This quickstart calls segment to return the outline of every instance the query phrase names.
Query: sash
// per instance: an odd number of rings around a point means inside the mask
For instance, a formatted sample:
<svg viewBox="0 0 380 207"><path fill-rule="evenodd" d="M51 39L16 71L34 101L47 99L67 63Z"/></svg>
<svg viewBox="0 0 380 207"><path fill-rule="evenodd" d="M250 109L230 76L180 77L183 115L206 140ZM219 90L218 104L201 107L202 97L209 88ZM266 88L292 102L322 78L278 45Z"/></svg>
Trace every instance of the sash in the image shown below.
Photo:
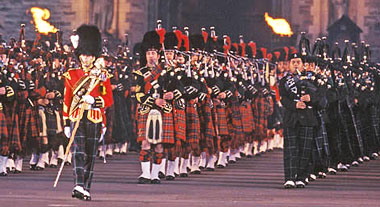
<svg viewBox="0 0 380 207"><path fill-rule="evenodd" d="M298 92L296 84L296 80L293 76L289 75L287 76L286 77L285 88L288 92L291 91L289 92L296 94L294 95L298 95Z"/></svg>
<svg viewBox="0 0 380 207"><path fill-rule="evenodd" d="M91 92L92 91L87 91L92 87L91 85L95 83L96 78L95 78L88 76L82 76L76 83L73 88L74 88L73 93L73 98L70 106L69 115L70 115L77 110L76 109L80 106L82 97L83 96L86 94ZM92 90L94 88L93 86Z"/></svg>

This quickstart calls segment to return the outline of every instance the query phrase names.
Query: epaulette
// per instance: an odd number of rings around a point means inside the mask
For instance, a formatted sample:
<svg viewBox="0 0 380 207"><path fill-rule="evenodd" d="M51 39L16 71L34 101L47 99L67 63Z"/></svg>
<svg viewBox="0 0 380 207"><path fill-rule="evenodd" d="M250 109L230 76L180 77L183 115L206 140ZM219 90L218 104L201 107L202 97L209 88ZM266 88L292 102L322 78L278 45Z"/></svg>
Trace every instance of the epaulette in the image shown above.
<svg viewBox="0 0 380 207"><path fill-rule="evenodd" d="M75 70L77 69L75 68L70 68L72 69L68 69L67 72L63 73L63 75L62 76L69 80L71 80L70 71Z"/></svg>
<svg viewBox="0 0 380 207"><path fill-rule="evenodd" d="M113 77L114 75L108 72L108 70L104 69L102 69L102 72L106 74L106 78L109 79Z"/></svg>

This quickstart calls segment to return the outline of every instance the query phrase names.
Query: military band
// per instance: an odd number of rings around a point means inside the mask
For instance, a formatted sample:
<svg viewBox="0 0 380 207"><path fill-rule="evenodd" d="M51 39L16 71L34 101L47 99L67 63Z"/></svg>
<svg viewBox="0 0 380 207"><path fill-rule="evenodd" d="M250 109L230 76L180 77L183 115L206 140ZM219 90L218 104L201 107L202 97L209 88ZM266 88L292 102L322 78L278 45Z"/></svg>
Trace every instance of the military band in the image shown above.
<svg viewBox="0 0 380 207"><path fill-rule="evenodd" d="M22 173L23 159L30 158L30 170L43 171L46 167L57 168L61 165L73 165L74 182L73 197L83 200L91 200L90 192L96 155L105 162L115 154L125 154L129 151L138 151L142 174L135 180L140 184L160 184L163 180L174 182L179 177L190 179L203 171L213 171L228 167L233 168L233 163L275 150L284 149L284 189L303 188L311 181L357 166L366 161L377 158L380 150L380 114L379 109L380 65L371 61L369 45L364 43L357 44L346 41L344 45L329 45L326 38L318 38L312 45L303 32L297 49L293 47L276 48L270 52L265 48L257 48L255 42L247 42L241 35L235 44L228 35L217 35L215 27L190 34L188 28L163 28L159 20L156 29L146 33L131 53L127 42L118 46L116 53L108 50L108 42L103 40L97 26L83 25L70 36L70 43L63 44L61 34L48 36L38 35L34 41L12 39L8 43L0 39L0 176L6 176L12 173ZM20 35L24 32L25 26L21 26Z"/></svg>

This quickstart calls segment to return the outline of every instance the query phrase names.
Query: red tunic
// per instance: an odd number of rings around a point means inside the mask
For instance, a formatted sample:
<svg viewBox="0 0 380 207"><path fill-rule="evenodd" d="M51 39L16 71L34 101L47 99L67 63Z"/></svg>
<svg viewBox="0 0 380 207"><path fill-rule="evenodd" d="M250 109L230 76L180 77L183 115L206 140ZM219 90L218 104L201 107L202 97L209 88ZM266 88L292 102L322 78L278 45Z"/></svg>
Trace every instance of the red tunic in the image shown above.
<svg viewBox="0 0 380 207"><path fill-rule="evenodd" d="M100 99L102 101L102 105L98 108L92 108L88 110L88 114L87 118L94 123L98 123L103 122L105 126L106 117L105 116L105 108L111 106L113 103L113 98L111 85L110 80L111 75L105 70L101 70L101 73L100 77L103 77L100 81L94 88L91 92L90 95L96 99ZM80 79L85 76L89 76L89 71L85 71L80 68L78 69L70 69L64 74L65 78L64 104L63 109L63 117L64 121L68 119L75 122L78 118L79 108L75 110L72 114L69 114L71 105L74 95L73 93L76 92L76 88ZM100 84L105 88L105 94L104 91L101 91Z"/></svg>

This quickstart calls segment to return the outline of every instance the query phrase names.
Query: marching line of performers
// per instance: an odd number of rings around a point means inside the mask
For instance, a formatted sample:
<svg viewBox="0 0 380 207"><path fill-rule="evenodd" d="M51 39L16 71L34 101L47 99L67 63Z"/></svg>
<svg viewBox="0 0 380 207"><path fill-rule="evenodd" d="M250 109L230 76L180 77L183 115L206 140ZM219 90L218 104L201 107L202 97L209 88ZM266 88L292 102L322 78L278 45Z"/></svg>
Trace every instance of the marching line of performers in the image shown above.
<svg viewBox="0 0 380 207"><path fill-rule="evenodd" d="M380 146L378 101L380 66L371 62L369 45L362 43L358 45L347 42L342 55L338 43L330 47L326 38L317 39L311 49L306 34L302 34L298 50L293 47L277 48L270 53L264 48L257 49L254 42L245 43L241 35L238 43L232 43L228 36L218 37L213 27L207 32L203 28L200 34L189 34L188 27L181 31L176 28L169 32L162 28L159 21L157 29L146 33L134 54L138 54L139 60L130 56L127 44L119 46L116 56L111 54L102 42L97 28L85 25L71 36L71 44L63 46L60 34L47 37L38 35L34 42L24 41L22 26L19 40L12 39L9 43L2 42L0 46L0 101L1 154L0 161L0 176L6 176L10 172L21 173L23 158L30 156L30 170L42 170L47 166L55 168L64 160L64 150L76 122L81 122L80 128L93 127L95 134L81 130L75 136L74 145L67 159L67 165L73 162L76 181L73 196L88 201L94 158L96 154L102 159L115 153L126 154L129 148L138 149L142 173L137 180L142 184L159 184L162 178L173 181L176 176L187 177L189 173L200 174L203 169L212 171L216 168L223 168L245 156L250 157L275 148L284 148L285 188L304 187L311 180L341 171L346 171L351 167L378 157ZM94 90L86 94L91 84L79 84L86 76L100 81ZM86 138L83 142L77 142L83 137L95 137L96 142ZM82 107L85 112L85 119L78 114ZM97 147L87 152L87 145ZM88 171L82 169L75 165L84 165Z"/></svg>

